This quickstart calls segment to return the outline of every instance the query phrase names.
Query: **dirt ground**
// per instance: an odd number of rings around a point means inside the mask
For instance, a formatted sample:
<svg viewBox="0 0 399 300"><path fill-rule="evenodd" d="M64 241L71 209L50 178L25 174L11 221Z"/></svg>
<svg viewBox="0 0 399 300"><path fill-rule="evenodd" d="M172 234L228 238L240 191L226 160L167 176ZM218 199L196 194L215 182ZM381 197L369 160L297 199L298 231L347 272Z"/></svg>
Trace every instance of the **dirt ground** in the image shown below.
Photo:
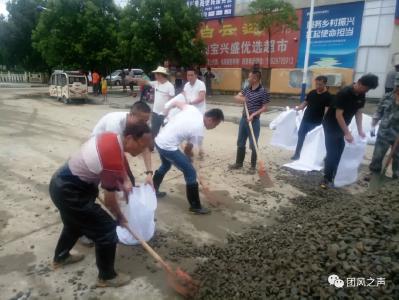
<svg viewBox="0 0 399 300"><path fill-rule="evenodd" d="M116 268L130 274L133 279L130 285L116 289L97 289L93 287L96 277L94 249L76 245L75 250L87 255L83 262L56 271L52 270L50 264L61 226L59 215L48 194L48 184L51 176L86 139L99 118L110 111L117 111L106 105L78 104L65 105L42 95L44 89L2 89L0 95L0 167L2 175L0 179L0 287L0 299L181 299L167 287L162 273L140 246L118 246ZM228 235L240 234L252 226L267 226L274 222L279 207L291 205L289 200L306 195L297 186L280 174L282 164L288 162L292 153L269 146L271 131L267 128L262 128L260 142L261 151L275 183L274 187L266 190L259 186L257 175L248 174L249 154L244 170L229 172L226 166L235 159L237 125L226 122L219 127L206 133L205 142L206 158L200 164L200 172L212 191L223 199L224 205L212 209L212 214L207 216L196 216L189 214L184 189L184 180L181 173L173 168L166 178L162 187L169 195L158 202L156 235L150 243L160 254L189 272L193 272L203 258L187 255L178 251L185 247L222 246L226 244ZM144 166L141 158L131 158L130 162L134 174L139 181L144 179ZM360 181L343 191L350 194L362 193L366 188L365 184ZM371 156L371 147L367 152L361 172L365 172ZM160 165L156 152L153 156L154 169ZM202 194L203 203L208 203Z"/></svg>

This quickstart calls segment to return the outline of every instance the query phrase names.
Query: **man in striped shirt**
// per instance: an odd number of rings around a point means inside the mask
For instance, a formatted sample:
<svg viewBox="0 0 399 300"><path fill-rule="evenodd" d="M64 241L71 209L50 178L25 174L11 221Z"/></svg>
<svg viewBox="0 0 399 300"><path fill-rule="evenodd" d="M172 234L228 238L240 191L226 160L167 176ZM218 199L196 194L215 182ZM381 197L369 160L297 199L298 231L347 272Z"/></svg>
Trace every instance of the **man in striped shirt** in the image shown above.
<svg viewBox="0 0 399 300"><path fill-rule="evenodd" d="M245 157L246 147L246 142L249 136L251 151L252 149L251 160L251 171L255 172L256 168L257 156L254 147L248 123L251 122L257 144L260 132L260 115L267 110L267 104L270 100L270 96L268 92L261 84L261 72L257 70L253 70L249 75L248 82L249 82L249 86L245 88L235 96L235 100L240 103L247 105L249 113L249 119L247 119L246 113L244 108L240 122L239 127L237 143L237 149L236 164L230 165L230 169L238 169L242 168Z"/></svg>

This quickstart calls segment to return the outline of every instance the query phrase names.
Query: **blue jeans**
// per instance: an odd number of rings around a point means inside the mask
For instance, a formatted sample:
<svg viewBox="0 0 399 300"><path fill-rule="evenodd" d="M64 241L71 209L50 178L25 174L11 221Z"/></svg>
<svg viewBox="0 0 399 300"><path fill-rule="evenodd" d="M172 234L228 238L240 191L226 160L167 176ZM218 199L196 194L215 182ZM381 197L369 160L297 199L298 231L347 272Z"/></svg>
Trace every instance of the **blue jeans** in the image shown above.
<svg viewBox="0 0 399 300"><path fill-rule="evenodd" d="M251 135L248 122L246 117L243 116L240 121L239 125L239 129L237 143L237 147L240 148L245 148L246 146L246 142L249 136L250 146L252 151L254 151L254 147L252 139L252 135ZM252 125L256 141L257 144L258 140L260 132L260 118L256 118L252 120Z"/></svg>
<svg viewBox="0 0 399 300"><path fill-rule="evenodd" d="M160 175L164 176L170 169L173 164L177 169L183 172L185 180L187 185L195 184L197 181L196 172L191 162L188 157L179 150L171 151L164 150L156 145L157 150L160 155L161 161L161 165L157 171Z"/></svg>

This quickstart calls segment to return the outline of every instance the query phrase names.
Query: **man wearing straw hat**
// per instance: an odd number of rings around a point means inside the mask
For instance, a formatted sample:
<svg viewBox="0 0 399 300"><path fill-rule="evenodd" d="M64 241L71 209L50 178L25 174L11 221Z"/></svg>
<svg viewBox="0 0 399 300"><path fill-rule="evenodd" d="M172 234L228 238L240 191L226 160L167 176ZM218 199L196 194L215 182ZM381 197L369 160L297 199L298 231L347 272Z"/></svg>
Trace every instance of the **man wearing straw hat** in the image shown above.
<svg viewBox="0 0 399 300"><path fill-rule="evenodd" d="M157 136L164 121L164 115L163 113L165 104L173 97L175 96L175 90L173 85L168 79L168 73L166 68L158 66L158 68L152 72L155 76L156 81L149 81L135 77L134 81L141 85L149 85L155 89L155 94L151 121L151 125L152 133L154 138Z"/></svg>

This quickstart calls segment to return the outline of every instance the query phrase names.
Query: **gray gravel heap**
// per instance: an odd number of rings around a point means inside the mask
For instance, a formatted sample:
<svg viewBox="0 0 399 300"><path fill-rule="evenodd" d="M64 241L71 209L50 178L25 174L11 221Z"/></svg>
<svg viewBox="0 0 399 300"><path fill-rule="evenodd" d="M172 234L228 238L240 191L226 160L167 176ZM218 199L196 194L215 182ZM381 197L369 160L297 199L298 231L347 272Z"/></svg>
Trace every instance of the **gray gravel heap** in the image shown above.
<svg viewBox="0 0 399 300"><path fill-rule="evenodd" d="M291 207L280 210L275 224L271 226L253 228L244 234L229 237L226 247L208 246L194 250L197 257L206 258L198 267L194 275L203 283L196 299L307 299L311 298L390 299L399 299L399 186L397 181L389 184L377 193L368 193L353 195L337 190L324 191L315 185L311 185L307 182L296 181L296 185L305 192L306 196L294 199ZM346 278L371 278L384 278L385 284L378 287L346 287ZM337 288L329 284L327 279L330 274L335 274L345 281L345 288Z"/></svg>

